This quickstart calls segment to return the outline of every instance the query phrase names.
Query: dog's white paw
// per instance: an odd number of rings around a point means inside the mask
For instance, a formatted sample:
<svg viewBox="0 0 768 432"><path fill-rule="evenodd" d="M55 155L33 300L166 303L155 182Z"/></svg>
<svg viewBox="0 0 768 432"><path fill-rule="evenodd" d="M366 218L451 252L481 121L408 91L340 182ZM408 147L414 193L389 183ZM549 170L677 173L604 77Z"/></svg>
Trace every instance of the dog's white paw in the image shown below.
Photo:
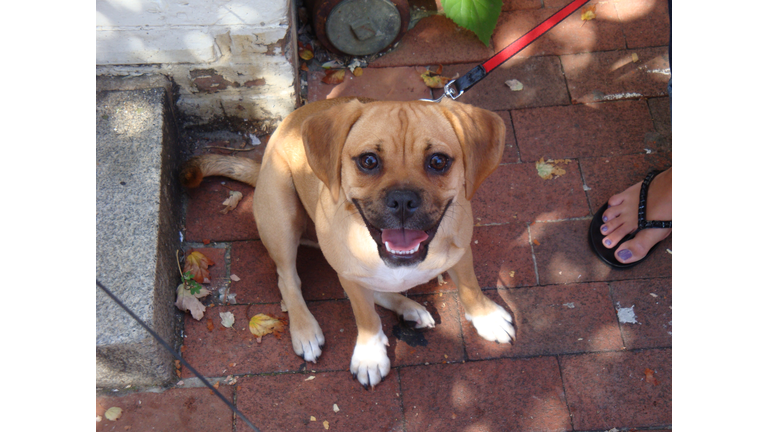
<svg viewBox="0 0 768 432"><path fill-rule="evenodd" d="M404 320L411 321L416 323L416 328L435 328L435 321L431 315L426 309L425 307L413 301L412 304L409 304L409 308L405 309L402 314Z"/></svg>
<svg viewBox="0 0 768 432"><path fill-rule="evenodd" d="M383 378L390 372L390 361L387 355L386 348L388 344L388 340L381 330L366 344L356 344L351 361L350 370L357 378L360 383L365 386L374 386L380 383Z"/></svg>
<svg viewBox="0 0 768 432"><path fill-rule="evenodd" d="M499 305L495 305L496 309L489 314L482 316L473 316L468 313L465 314L467 320L472 322L478 333L482 337L487 340L502 343L509 343L515 340L515 331L512 322L512 318L510 314Z"/></svg>
<svg viewBox="0 0 768 432"><path fill-rule="evenodd" d="M296 325L291 321L290 330L292 345L295 353L306 361L311 362L316 362L322 352L321 348L325 342L324 336L320 327L316 320L312 316L305 325Z"/></svg>

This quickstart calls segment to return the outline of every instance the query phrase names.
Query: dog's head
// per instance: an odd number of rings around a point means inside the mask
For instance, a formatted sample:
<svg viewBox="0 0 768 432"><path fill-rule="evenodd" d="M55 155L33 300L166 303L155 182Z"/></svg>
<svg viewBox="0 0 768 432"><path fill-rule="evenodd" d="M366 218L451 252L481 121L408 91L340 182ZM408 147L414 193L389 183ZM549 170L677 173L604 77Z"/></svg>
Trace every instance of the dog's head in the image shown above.
<svg viewBox="0 0 768 432"><path fill-rule="evenodd" d="M417 264L425 259L429 245L448 210L459 194L465 194L468 201L484 179L494 171L500 162L505 142L505 126L500 117L489 111L447 100L437 104L430 102L375 102L364 104L355 99L309 117L302 126L302 136L309 165L330 191L334 200L344 199L359 212L378 248L380 258L391 267Z"/></svg>

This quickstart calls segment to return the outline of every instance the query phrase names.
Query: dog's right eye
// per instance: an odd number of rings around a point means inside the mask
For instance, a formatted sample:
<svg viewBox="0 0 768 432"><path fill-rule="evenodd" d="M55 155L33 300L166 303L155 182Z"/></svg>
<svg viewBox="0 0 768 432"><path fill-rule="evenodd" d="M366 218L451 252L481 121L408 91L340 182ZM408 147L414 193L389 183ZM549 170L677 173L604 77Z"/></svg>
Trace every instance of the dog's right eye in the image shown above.
<svg viewBox="0 0 768 432"><path fill-rule="evenodd" d="M379 166L379 162L378 158L375 154L371 153L366 153L361 155L357 159L357 163L360 169L368 172L376 170Z"/></svg>

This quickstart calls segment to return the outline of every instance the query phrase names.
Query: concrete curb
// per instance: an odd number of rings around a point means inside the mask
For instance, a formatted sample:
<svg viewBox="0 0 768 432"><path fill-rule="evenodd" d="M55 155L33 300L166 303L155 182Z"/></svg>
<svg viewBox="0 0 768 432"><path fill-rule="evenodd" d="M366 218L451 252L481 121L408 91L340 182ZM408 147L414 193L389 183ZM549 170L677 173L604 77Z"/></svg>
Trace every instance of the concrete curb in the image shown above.
<svg viewBox="0 0 768 432"><path fill-rule="evenodd" d="M97 251L96 268L97 278L143 320L171 345L175 344L175 289L179 281L175 254L181 243L180 235L182 218L181 191L177 176L180 162L176 125L174 121L171 84L164 76L146 76L131 78L97 78L96 109ZM161 385L170 381L174 374L173 357L101 290L96 287L96 341L97 387Z"/></svg>

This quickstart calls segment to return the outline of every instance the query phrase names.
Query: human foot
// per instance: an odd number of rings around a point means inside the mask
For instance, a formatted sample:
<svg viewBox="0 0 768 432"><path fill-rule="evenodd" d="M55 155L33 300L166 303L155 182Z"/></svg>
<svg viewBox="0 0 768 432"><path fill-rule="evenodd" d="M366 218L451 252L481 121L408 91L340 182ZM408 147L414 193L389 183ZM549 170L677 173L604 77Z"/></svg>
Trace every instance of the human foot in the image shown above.
<svg viewBox="0 0 768 432"><path fill-rule="evenodd" d="M672 212L672 173L671 168L656 175L647 187L646 213L644 217L647 227L652 229L642 229L637 232L639 219L638 210L640 205L642 182L636 184L624 191L611 197L608 201L607 207L602 213L602 223L599 227L600 240L594 231L597 226L594 221L591 230L591 234L593 248L606 262L615 267L627 266L640 261L647 255L651 248L671 234L671 222L669 224L653 221L671 221ZM613 256L617 262L613 262L600 251L596 241L602 242L599 246L609 251L616 247ZM635 233L633 238L625 239L629 234Z"/></svg>

